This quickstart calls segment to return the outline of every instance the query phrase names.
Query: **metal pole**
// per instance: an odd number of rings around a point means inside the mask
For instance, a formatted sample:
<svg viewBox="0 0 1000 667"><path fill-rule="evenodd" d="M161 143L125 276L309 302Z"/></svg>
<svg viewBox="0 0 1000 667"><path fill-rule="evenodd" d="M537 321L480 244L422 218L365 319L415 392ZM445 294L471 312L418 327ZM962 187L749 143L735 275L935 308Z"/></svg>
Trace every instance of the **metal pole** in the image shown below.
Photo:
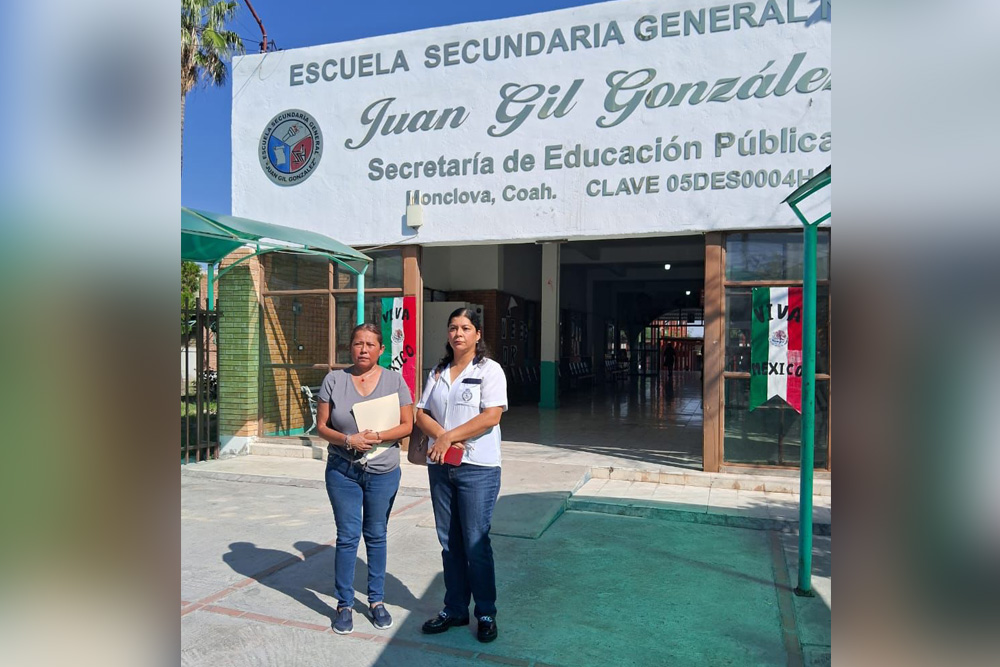
<svg viewBox="0 0 1000 667"><path fill-rule="evenodd" d="M186 303L182 311L184 326L184 367L183 408L184 412L183 421L183 427L182 454L185 464L190 462L190 430L191 420L189 412L190 384L190 372L189 353L191 333L190 322L190 310Z"/></svg>
<svg viewBox="0 0 1000 667"><path fill-rule="evenodd" d="M815 421L815 386L817 271L817 224L806 224L804 228L803 313L802 351L803 355L801 436L799 533L798 558L798 585L794 592L801 596L812 596L811 575L813 524L812 517L813 505L814 449Z"/></svg>
<svg viewBox="0 0 1000 667"><path fill-rule="evenodd" d="M366 268L357 274L357 311L356 324L360 325L365 322L364 300L365 278L365 272L367 266L364 267Z"/></svg>
<svg viewBox="0 0 1000 667"><path fill-rule="evenodd" d="M266 30L262 22L249 0L245 0L245 2L259 26L262 36L261 49L261 53L266 53L267 51L268 42Z"/></svg>

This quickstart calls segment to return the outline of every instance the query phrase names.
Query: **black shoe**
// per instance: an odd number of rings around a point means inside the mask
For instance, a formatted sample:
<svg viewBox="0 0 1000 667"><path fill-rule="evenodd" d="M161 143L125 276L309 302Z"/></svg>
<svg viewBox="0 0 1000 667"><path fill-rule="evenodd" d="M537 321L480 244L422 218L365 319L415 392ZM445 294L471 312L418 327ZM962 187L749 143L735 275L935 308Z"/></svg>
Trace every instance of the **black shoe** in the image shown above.
<svg viewBox="0 0 1000 667"><path fill-rule="evenodd" d="M454 626L465 626L469 624L470 620L468 616L461 618L449 615L442 610L436 617L425 622L422 627L423 634L436 634L444 632Z"/></svg>
<svg viewBox="0 0 1000 667"><path fill-rule="evenodd" d="M481 642L485 643L490 642L496 639L498 632L496 622L494 616L480 616L478 619L478 626L477 639Z"/></svg>

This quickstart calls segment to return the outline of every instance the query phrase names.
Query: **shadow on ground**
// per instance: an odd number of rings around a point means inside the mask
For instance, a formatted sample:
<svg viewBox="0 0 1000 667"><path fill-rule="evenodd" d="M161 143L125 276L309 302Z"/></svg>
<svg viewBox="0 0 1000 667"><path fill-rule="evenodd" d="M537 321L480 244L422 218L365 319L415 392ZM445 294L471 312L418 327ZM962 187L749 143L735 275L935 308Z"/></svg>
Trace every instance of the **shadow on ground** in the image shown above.
<svg viewBox="0 0 1000 667"><path fill-rule="evenodd" d="M334 547L307 541L298 541L294 546L300 553L296 554L280 550L260 548L249 542L234 542L229 545L230 551L223 555L223 561L236 572L285 595L320 615L325 616L331 625L336 615L334 576ZM385 582L385 598L407 609L412 608L416 600L404 583L387 571ZM358 556L355 568L355 613L368 614L367 592L367 564ZM309 567L290 567L309 560ZM317 593L331 598L331 605L319 597Z"/></svg>
<svg viewBox="0 0 1000 667"><path fill-rule="evenodd" d="M324 664L391 665L461 665L483 653L513 664L607 665L611 655L615 665L788 664L780 596L792 594L777 581L776 572L785 564L772 532L572 511L565 512L535 540L495 534L492 539L496 560L500 639L489 645L475 640L475 623L433 636L422 635L419 627L442 606L444 591L436 536L427 505L390 521L389 568L386 583L386 604L400 609L395 627L383 633L373 629L362 614L355 613L355 635L345 638L326 633L309 634L310 650L330 657ZM333 548L308 541L294 543L298 553L260 548L249 542L232 541L222 559L232 568L323 617L332 619ZM525 513L534 504L533 493L500 497L496 513ZM807 634L820 649L829 628L829 611L812 606L806 621L823 626ZM357 611L365 610L366 568L360 557L356 568ZM261 595L259 613L274 614ZM286 609L280 614L297 618L304 610ZM828 572L829 557L813 561ZM269 631L293 632L280 626Z"/></svg>

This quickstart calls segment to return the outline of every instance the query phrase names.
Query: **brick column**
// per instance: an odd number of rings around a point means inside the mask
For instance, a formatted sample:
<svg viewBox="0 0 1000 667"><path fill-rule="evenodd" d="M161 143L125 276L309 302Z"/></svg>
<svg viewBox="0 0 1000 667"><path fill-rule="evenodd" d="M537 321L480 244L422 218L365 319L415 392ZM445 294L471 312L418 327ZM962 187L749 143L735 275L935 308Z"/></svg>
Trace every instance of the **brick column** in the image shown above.
<svg viewBox="0 0 1000 667"><path fill-rule="evenodd" d="M219 335L219 429L221 445L220 457L247 453L250 441L258 435L260 369L259 364L260 331L259 318L259 298L261 286L261 268L258 258L252 258L242 263L224 275L218 283ZM232 254L222 263L222 269L251 252L247 250Z"/></svg>
<svg viewBox="0 0 1000 667"><path fill-rule="evenodd" d="M722 234L717 232L706 233L705 263L704 332L703 367L703 469L707 472L718 472L723 462L724 404L724 388L725 301L724 278L725 248Z"/></svg>

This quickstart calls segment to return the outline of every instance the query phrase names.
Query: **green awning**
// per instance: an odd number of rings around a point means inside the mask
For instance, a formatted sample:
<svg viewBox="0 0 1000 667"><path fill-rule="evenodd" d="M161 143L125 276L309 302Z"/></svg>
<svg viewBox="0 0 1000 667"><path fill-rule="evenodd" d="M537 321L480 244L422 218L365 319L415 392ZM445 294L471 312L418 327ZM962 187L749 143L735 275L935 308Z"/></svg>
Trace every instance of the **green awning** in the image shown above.
<svg viewBox="0 0 1000 667"><path fill-rule="evenodd" d="M182 207L181 211L182 259L213 264L240 247L251 245L270 251L279 250L323 255L340 262L357 261L369 264L370 258L348 246L319 233L233 216L213 213Z"/></svg>

